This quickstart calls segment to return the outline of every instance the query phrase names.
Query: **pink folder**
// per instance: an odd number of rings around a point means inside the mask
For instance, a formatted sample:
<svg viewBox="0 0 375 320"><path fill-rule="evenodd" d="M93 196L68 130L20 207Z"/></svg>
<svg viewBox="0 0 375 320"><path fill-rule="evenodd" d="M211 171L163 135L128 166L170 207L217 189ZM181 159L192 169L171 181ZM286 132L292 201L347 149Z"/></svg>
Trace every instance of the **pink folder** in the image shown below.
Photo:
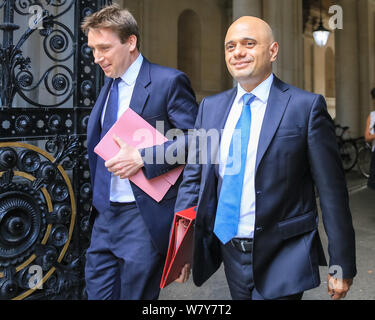
<svg viewBox="0 0 375 320"><path fill-rule="evenodd" d="M95 154L96 153L106 161L110 159L116 155L120 149L120 148L113 139L113 135L117 135L119 137L126 143L136 148L146 148L162 144L168 140L165 137L146 121L134 111L130 108L128 108L102 139L94 149ZM184 168L184 166L182 165L160 176L150 179L146 178L142 170L140 170L129 179L151 197L158 202L162 200L162 199L169 189L177 180Z"/></svg>

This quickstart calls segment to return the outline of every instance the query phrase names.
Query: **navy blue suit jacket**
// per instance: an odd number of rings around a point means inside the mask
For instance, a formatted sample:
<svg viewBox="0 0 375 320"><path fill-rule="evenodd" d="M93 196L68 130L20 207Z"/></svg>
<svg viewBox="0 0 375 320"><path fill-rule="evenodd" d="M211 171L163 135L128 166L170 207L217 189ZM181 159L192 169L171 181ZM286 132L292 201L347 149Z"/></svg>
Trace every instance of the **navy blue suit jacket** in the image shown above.
<svg viewBox="0 0 375 320"><path fill-rule="evenodd" d="M271 89L258 144L255 173L256 213L253 249L253 269L255 288L266 298L276 298L301 292L320 285L318 265L327 265L318 232L318 214L314 189L314 184L319 192L324 226L329 240L328 250L330 258L329 264L342 266L344 278L352 278L356 274L354 233L349 205L345 178L337 146L333 123L326 109L325 101L322 96L310 93L286 84L275 77ZM197 214L195 230L193 277L195 284L200 286L218 269L222 261L219 242L213 232L218 196L220 189L218 177L218 166L211 157L216 156L220 145L210 142L207 164L188 164L185 169L176 204L176 211L197 205ZM230 108L236 95L236 88L207 98L201 102L195 127L207 130L214 129L221 131L224 127ZM195 156L193 150L189 154L189 163Z"/></svg>
<svg viewBox="0 0 375 320"><path fill-rule="evenodd" d="M145 57L134 87L134 89L130 104L131 108L156 128L156 121L162 121L164 126L165 134L169 129L177 128L186 133L188 129L193 128L198 110L195 95L185 74L177 70L150 63ZM158 203L131 182L131 186L140 212L144 219L155 245L161 254L165 254L168 244L169 234L174 212L174 207L179 185L182 179L182 175L176 184L172 186L163 199ZM89 118L87 133L87 143L92 185L95 189L95 173L97 156L93 151L100 139L100 133L101 129L100 118L104 104L108 95L113 79L107 78ZM176 167L178 164L169 164L165 160L162 164L146 163L142 169L148 179L158 176ZM187 148L183 141L179 144L179 148ZM169 146L172 142L167 142L162 148ZM93 218L97 213L94 207ZM156 148L152 148L152 152L156 153Z"/></svg>

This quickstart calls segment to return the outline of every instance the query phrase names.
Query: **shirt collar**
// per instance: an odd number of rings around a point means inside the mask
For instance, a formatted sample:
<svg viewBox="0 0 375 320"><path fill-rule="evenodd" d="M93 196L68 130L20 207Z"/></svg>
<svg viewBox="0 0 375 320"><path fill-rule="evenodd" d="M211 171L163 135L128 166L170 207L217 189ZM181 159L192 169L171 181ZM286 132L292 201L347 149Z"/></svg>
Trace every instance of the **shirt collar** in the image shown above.
<svg viewBox="0 0 375 320"><path fill-rule="evenodd" d="M121 77L122 81L123 81L128 85L133 85L135 82L137 78L143 62L143 57L140 53L136 60L132 63L126 71Z"/></svg>
<svg viewBox="0 0 375 320"><path fill-rule="evenodd" d="M271 75L265 80L252 90L251 93L256 96L257 99L261 100L262 103L266 103L268 100L269 95L270 91L274 78L274 76L272 72ZM237 97L236 99L238 103L240 98L241 100L243 96L243 95L249 92L243 89L239 83L238 82L237 89Z"/></svg>

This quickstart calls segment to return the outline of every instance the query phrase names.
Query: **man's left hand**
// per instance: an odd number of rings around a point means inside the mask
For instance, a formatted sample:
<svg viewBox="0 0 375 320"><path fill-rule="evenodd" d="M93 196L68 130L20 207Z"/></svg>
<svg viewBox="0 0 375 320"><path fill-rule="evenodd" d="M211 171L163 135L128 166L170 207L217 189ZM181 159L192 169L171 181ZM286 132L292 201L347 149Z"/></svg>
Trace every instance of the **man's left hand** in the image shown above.
<svg viewBox="0 0 375 320"><path fill-rule="evenodd" d="M115 142L119 145L120 151L114 157L109 160L105 162L105 166L107 167L108 171L113 173L116 176L120 176L121 179L129 178L130 177L137 173L138 170L144 166L143 160L137 148L135 148L127 144L118 136L114 135L113 138Z"/></svg>
<svg viewBox="0 0 375 320"><path fill-rule="evenodd" d="M190 264L185 264L181 271L179 277L174 281L180 283L184 283L188 281L191 270L191 268Z"/></svg>
<svg viewBox="0 0 375 320"><path fill-rule="evenodd" d="M328 293L331 297L331 299L336 300L338 300L344 298L349 290L353 282L353 279L343 279L335 278L330 275L328 275Z"/></svg>

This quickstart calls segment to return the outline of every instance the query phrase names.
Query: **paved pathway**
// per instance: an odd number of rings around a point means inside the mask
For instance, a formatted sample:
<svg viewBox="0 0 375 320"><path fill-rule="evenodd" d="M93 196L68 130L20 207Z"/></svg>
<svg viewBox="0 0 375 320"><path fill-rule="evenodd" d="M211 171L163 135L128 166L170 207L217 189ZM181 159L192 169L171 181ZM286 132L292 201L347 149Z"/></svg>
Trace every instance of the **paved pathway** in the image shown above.
<svg viewBox="0 0 375 320"><path fill-rule="evenodd" d="M357 262L358 273L351 288L346 298L352 300L375 300L375 191L367 189L365 180L355 171L347 174L348 189L350 194L350 205L352 213L354 227L356 234ZM194 285L191 279L184 285L173 283L162 291L160 295L160 300L226 300L231 299L225 278L223 267L221 267L203 286L199 288ZM303 300L328 300L330 299L327 293L327 275L328 269L322 266L320 270L322 284L319 287L305 292ZM319 227L324 249L327 248L327 239L320 218L320 223Z"/></svg>

